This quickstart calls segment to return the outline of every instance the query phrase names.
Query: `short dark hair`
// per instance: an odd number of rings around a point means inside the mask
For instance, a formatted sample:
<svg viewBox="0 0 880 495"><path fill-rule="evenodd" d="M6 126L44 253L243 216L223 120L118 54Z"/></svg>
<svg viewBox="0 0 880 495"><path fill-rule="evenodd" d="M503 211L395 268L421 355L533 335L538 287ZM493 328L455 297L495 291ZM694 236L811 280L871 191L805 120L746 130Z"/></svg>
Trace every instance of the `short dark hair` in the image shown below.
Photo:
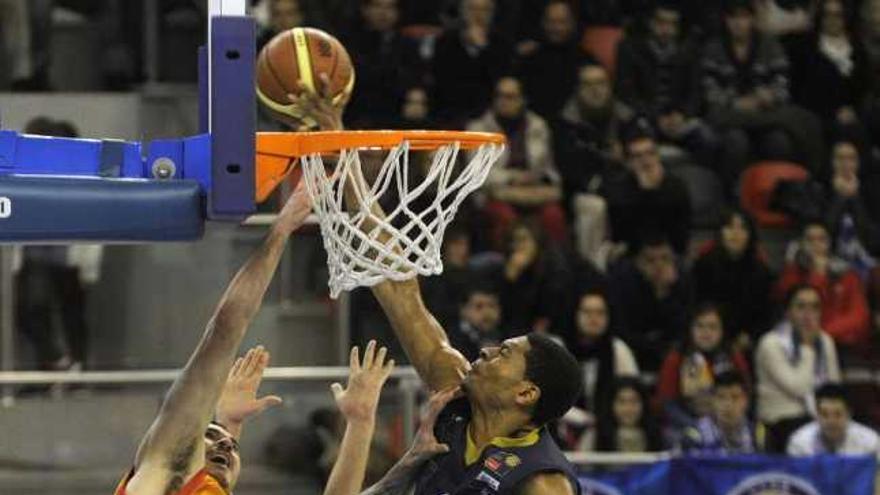
<svg viewBox="0 0 880 495"><path fill-rule="evenodd" d="M649 119L644 116L639 116L624 125L620 135L621 139L626 155L629 155L628 146L636 141L648 139L656 142L656 133Z"/></svg>
<svg viewBox="0 0 880 495"><path fill-rule="evenodd" d="M743 11L745 11L753 15L754 15L754 8L751 0L724 0L722 9L724 15L727 16Z"/></svg>
<svg viewBox="0 0 880 495"><path fill-rule="evenodd" d="M816 389L815 394L816 404L818 405L821 400L838 400L843 402L849 411L851 409L846 390L843 385L835 383L827 383Z"/></svg>
<svg viewBox="0 0 880 495"><path fill-rule="evenodd" d="M526 364L525 377L540 389L540 396L532 412L532 422L536 425L542 425L562 417L575 403L583 391L583 383L581 371L577 361L571 353L565 348L546 336L533 332L526 335L531 349L525 354Z"/></svg>
<svg viewBox="0 0 880 495"><path fill-rule="evenodd" d="M656 228L647 228L637 236L633 246L633 251L637 256L642 253L645 249L660 247L668 247L672 248L672 244L668 236Z"/></svg>
<svg viewBox="0 0 880 495"><path fill-rule="evenodd" d="M793 302L795 297L800 293L808 290L813 292L817 294L821 302L822 297L821 292L815 287L809 284L801 283L802 284L797 284L789 289L786 293L785 300L785 308L788 309L790 308Z"/></svg>
<svg viewBox="0 0 880 495"><path fill-rule="evenodd" d="M744 376L737 371L730 370L722 372L715 376L714 379L713 389L716 391L721 388L728 387L737 386L741 387L744 391L748 391L748 385Z"/></svg>

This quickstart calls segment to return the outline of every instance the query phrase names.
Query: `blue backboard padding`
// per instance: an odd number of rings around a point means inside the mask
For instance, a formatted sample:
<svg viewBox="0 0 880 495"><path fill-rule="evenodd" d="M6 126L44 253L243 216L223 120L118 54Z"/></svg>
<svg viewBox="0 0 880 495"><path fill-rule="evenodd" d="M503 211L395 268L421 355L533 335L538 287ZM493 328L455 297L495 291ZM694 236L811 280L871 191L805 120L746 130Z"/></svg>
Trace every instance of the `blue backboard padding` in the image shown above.
<svg viewBox="0 0 880 495"><path fill-rule="evenodd" d="M0 198L4 198L9 207L0 222L0 242L63 242L78 241L101 242L180 241L197 239L202 236L204 223L200 185L194 181L182 180L170 181L57 177L40 177L0 175Z"/></svg>
<svg viewBox="0 0 880 495"><path fill-rule="evenodd" d="M29 174L91 176L98 176L102 174L102 166L110 155L121 155L122 162L119 168L123 176L136 177L143 177L139 143L120 141L104 141L92 139L47 137L18 134L14 131L0 131L0 170L8 173ZM116 149L116 153L105 153L106 148ZM137 175L125 175L127 171Z"/></svg>
<svg viewBox="0 0 880 495"><path fill-rule="evenodd" d="M212 186L208 196L208 214L211 219L230 219L241 218L255 211L254 197L255 183L254 177L256 114L255 109L254 68L256 55L255 42L255 23L252 17L224 17L211 18L211 32L210 131L212 138Z"/></svg>

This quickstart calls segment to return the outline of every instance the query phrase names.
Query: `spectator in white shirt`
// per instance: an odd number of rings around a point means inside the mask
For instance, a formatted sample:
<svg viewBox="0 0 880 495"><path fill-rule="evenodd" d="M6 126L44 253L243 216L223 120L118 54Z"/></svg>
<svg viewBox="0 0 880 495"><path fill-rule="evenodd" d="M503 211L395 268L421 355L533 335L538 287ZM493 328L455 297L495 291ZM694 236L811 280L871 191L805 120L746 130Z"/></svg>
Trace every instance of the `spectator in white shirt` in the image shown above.
<svg viewBox="0 0 880 495"><path fill-rule="evenodd" d="M768 430L768 448L773 452L783 453L789 438L794 431L810 421L815 414L815 400L813 394L817 387L830 382L839 382L841 374L837 355L833 340L821 327L822 302L819 292L811 286L799 285L791 289L786 300L786 318L761 338L756 350L755 363L757 383L757 405L758 419L766 425Z"/></svg>
<svg viewBox="0 0 880 495"><path fill-rule="evenodd" d="M852 420L850 406L843 386L836 384L825 384L816 391L818 419L802 427L793 434L788 445L788 454L792 456L810 456L824 454L857 455L871 455L880 457L880 437L873 429Z"/></svg>

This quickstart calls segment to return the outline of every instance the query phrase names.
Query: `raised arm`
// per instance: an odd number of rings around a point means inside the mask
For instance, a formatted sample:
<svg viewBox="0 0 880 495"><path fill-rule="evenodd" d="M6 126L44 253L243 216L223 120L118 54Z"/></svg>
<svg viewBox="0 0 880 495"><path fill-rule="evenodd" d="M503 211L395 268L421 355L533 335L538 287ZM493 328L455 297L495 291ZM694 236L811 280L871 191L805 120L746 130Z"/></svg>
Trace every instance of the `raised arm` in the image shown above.
<svg viewBox="0 0 880 495"><path fill-rule="evenodd" d="M394 367L394 360L385 361L387 349L383 347L376 351L376 341L369 341L364 354L363 363L360 362L358 347L353 347L350 357L350 375L345 390L339 383L334 383L331 387L337 406L347 422L346 429L340 447L336 462L332 470L323 495L354 495L360 492L365 475L370 448L375 427L376 411L382 388Z"/></svg>
<svg viewBox="0 0 880 495"><path fill-rule="evenodd" d="M435 391L458 387L464 374L470 367L468 361L450 345L444 330L425 306L421 296L418 281L414 280L399 282L387 281L374 286L372 290L385 312L404 350L424 381ZM313 118L323 130L341 130L344 106L332 104L332 95L316 95L303 87L299 96L290 95L292 102L300 107L301 112ZM330 87L326 74L320 74L325 89ZM347 201L351 201L352 191L348 188L345 192ZM375 226L365 221L364 230L368 231ZM363 177L353 177L349 184L355 181L363 181ZM377 205L375 214L382 215ZM379 236L379 241L383 242L387 239Z"/></svg>
<svg viewBox="0 0 880 495"><path fill-rule="evenodd" d="M310 210L308 196L303 187L298 187L283 209L264 242L239 271L228 287L207 325L201 340L167 395L158 416L142 441L136 457L134 476L129 484L130 491L137 493L139 483L151 486L167 482L167 490L174 491L204 466L204 432L213 415L224 384L228 376L245 331L261 305L262 299L279 261L288 238L304 221Z"/></svg>

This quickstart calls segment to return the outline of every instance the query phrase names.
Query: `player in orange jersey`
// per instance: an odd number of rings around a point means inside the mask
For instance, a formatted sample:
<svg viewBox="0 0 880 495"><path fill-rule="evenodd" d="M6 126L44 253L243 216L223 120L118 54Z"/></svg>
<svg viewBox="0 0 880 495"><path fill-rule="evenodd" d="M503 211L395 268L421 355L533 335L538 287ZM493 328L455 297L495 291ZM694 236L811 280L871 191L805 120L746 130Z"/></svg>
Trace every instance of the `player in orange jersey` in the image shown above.
<svg viewBox="0 0 880 495"><path fill-rule="evenodd" d="M304 222L312 207L301 183L280 213L263 243L239 271L231 282L208 323L201 340L186 365L168 393L157 417L140 444L132 470L116 490L116 495L229 495L237 480L240 467L234 431L236 426L211 423L243 337L252 319L256 314L289 238ZM278 399L267 399L259 407L271 405Z"/></svg>

